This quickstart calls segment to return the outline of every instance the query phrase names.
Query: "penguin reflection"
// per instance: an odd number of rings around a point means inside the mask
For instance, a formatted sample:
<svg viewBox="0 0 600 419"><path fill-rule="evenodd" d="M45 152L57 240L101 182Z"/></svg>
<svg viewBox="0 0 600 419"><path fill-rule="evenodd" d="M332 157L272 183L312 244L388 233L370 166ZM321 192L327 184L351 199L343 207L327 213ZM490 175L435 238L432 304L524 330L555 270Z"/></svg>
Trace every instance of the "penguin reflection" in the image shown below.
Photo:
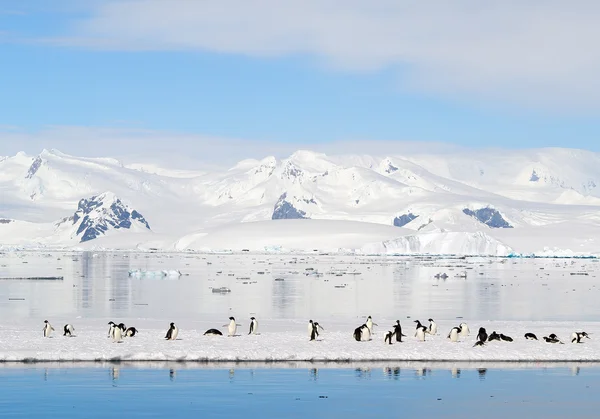
<svg viewBox="0 0 600 419"><path fill-rule="evenodd" d="M486 372L487 374L487 369L485 368L479 368L481 369L477 369L479 378L481 381L485 380Z"/></svg>
<svg viewBox="0 0 600 419"><path fill-rule="evenodd" d="M314 381L318 381L318 368L313 368L309 370L309 374L310 378Z"/></svg>
<svg viewBox="0 0 600 419"><path fill-rule="evenodd" d="M176 370L172 368L169 371L169 377L171 382L173 382L175 380L176 376Z"/></svg>

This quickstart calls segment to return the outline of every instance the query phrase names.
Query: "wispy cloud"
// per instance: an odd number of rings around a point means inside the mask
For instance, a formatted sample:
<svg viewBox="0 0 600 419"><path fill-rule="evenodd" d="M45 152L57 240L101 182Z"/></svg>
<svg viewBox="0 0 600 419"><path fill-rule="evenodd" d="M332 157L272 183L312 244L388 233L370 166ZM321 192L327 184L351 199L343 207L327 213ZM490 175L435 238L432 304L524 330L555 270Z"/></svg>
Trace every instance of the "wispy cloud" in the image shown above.
<svg viewBox="0 0 600 419"><path fill-rule="evenodd" d="M600 34L600 2L593 0L576 0L569 2L558 0L511 0L482 2L478 0L432 1L382 0L373 3L360 0L304 0L300 1L260 0L200 1L178 0L121 0L96 3L88 18L77 21L64 36L46 40L55 44L110 49L141 50L179 50L208 51L262 57L273 57L298 54L315 56L333 68L352 71L369 71L401 67L399 78L403 87L437 94L460 95L504 100L537 107L566 108L600 108L600 49L596 47Z"/></svg>

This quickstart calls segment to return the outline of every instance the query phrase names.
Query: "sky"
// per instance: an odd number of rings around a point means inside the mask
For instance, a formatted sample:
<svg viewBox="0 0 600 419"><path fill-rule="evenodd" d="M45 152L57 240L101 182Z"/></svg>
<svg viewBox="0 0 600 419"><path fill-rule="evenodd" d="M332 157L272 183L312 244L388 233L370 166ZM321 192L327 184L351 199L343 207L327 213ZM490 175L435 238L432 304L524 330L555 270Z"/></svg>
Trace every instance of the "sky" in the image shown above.
<svg viewBox="0 0 600 419"><path fill-rule="evenodd" d="M466 147L470 148L493 147L513 148L568 147L600 151L600 24L600 1L512 0L482 2L475 0L413 2L404 0L304 0L300 2L230 0L226 2L182 0L1 0L0 5L0 155L11 155L21 150L35 155L44 148L55 148L72 155L129 156L171 155L205 159L219 149L218 158L258 157L306 148L336 152L371 152L375 144L383 149Z"/></svg>

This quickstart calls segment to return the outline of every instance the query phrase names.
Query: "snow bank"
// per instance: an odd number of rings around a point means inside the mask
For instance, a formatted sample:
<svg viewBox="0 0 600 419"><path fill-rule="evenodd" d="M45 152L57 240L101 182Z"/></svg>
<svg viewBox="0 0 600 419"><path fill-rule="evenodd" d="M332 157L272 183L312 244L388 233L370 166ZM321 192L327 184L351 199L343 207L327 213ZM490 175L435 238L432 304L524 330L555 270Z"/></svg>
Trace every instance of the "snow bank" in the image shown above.
<svg viewBox="0 0 600 419"><path fill-rule="evenodd" d="M179 270L160 270L152 271L137 269L128 271L129 277L144 278L151 278L178 277L182 275Z"/></svg>
<svg viewBox="0 0 600 419"><path fill-rule="evenodd" d="M107 328L85 319L85 324L75 323L76 337L63 337L59 331L62 325L54 324L56 331L53 338L42 338L41 327L20 330L10 323L1 327L0 361L54 362L113 361L265 362L317 362L391 361L520 362L560 361L565 362L600 362L600 340L594 338L600 334L600 323L532 322L469 322L472 334L464 340L452 344L445 336L457 320L439 321L440 335L427 337L427 341L418 343L413 336L413 323L405 323L404 333L408 335L403 343L383 344L385 329L376 327L372 342L356 342L351 335L355 325L350 323L336 324L324 324L325 330L317 341L309 342L304 321L260 320L260 335L247 335L246 327L238 327L238 337L214 336L203 336L204 331L212 327L218 327L224 322L177 322L180 329L179 338L175 341L164 341L165 330L156 327L155 321L149 329L147 320L138 320L133 323L140 331L134 338L125 338L122 343L114 343L106 337ZM482 325L489 332L496 331L513 337L514 342L491 342L482 347L473 347L477 330ZM593 336L582 344L569 344L570 333L584 329ZM546 344L541 337L556 333L566 344ZM540 341L524 340L525 332L536 333ZM392 320L377 319L379 324L392 324Z"/></svg>

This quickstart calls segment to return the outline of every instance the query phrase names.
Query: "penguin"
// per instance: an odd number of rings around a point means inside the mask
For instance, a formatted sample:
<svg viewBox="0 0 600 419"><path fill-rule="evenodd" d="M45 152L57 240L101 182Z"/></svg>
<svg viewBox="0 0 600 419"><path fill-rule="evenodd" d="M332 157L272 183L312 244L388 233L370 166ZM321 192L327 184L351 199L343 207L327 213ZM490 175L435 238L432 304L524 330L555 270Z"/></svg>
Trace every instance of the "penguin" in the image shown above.
<svg viewBox="0 0 600 419"><path fill-rule="evenodd" d="M415 337L420 341L425 341L425 333L427 329L426 327L421 324L419 320L415 320L415 321L417 324L416 328Z"/></svg>
<svg viewBox="0 0 600 419"><path fill-rule="evenodd" d="M478 341L483 342L487 341L488 337L488 335L485 328L481 327L480 327L478 332L477 339Z"/></svg>
<svg viewBox="0 0 600 419"><path fill-rule="evenodd" d="M249 329L249 334L257 334L258 326L258 321L254 318L256 317L251 317L250 319L251 321Z"/></svg>
<svg viewBox="0 0 600 419"><path fill-rule="evenodd" d="M354 330L354 339L360 342L363 341L367 341L371 340L371 334L370 330L366 324L367 323L365 323Z"/></svg>
<svg viewBox="0 0 600 419"><path fill-rule="evenodd" d="M314 326L312 318L311 320L309 320L307 327L308 336L310 340L315 340L316 336L316 334L313 338L314 330Z"/></svg>
<svg viewBox="0 0 600 419"><path fill-rule="evenodd" d="M372 317L369 315L367 318L365 325L366 323L366 325L369 329L370 334L374 333L373 332L373 325L377 325L377 324L373 322Z"/></svg>
<svg viewBox="0 0 600 419"><path fill-rule="evenodd" d="M402 333L402 328L399 320L397 320L395 325L393 325L394 333L397 342L402 342L402 337L406 337L407 336Z"/></svg>
<svg viewBox="0 0 600 419"><path fill-rule="evenodd" d="M535 340L537 341L538 339L536 335L532 333L527 333L524 335L525 339L530 340Z"/></svg>
<svg viewBox="0 0 600 419"><path fill-rule="evenodd" d="M209 329L203 334L206 336L222 336L223 334L222 332L217 329Z"/></svg>
<svg viewBox="0 0 600 419"><path fill-rule="evenodd" d="M115 327L115 323L113 321L109 321L111 322L108 322L109 328L107 337L110 338L112 338L113 334L113 328Z"/></svg>
<svg viewBox="0 0 600 419"><path fill-rule="evenodd" d="M551 340L554 340L558 342L556 343L564 344L558 337L556 334L553 333L548 336ZM552 342L555 343L557 342Z"/></svg>
<svg viewBox="0 0 600 419"><path fill-rule="evenodd" d="M356 341L360 342L362 337L362 325L358 327L357 327L354 331L353 335Z"/></svg>
<svg viewBox="0 0 600 419"><path fill-rule="evenodd" d="M385 336L384 343L388 342L391 346L392 342L392 337L394 336L394 332L390 331L388 331L388 332Z"/></svg>
<svg viewBox="0 0 600 419"><path fill-rule="evenodd" d="M484 346L485 342L486 341L478 340L473 346L473 347Z"/></svg>
<svg viewBox="0 0 600 419"><path fill-rule="evenodd" d="M229 325L225 325L228 327L228 336L232 337L233 335L234 337L237 330L237 325L234 317L229 317L230 322Z"/></svg>
<svg viewBox="0 0 600 419"><path fill-rule="evenodd" d="M548 337L544 336L543 338L545 342L550 343L562 343L559 339L551 337L552 336Z"/></svg>
<svg viewBox="0 0 600 419"><path fill-rule="evenodd" d="M488 338L488 342L490 342L494 340L498 340L499 341L501 340L500 335L493 331L489 336Z"/></svg>
<svg viewBox="0 0 600 419"><path fill-rule="evenodd" d="M462 324L461 322L459 326L460 330L460 335L461 337L465 337L469 335L471 333L467 324L463 322Z"/></svg>
<svg viewBox="0 0 600 419"><path fill-rule="evenodd" d="M451 341L452 342L457 342L460 331L461 330L460 327L453 327L448 335L448 337Z"/></svg>
<svg viewBox="0 0 600 419"><path fill-rule="evenodd" d="M436 335L437 333L437 325L434 321L433 319L429 318L428 321L430 322L429 327L426 332L431 335Z"/></svg>
<svg viewBox="0 0 600 419"><path fill-rule="evenodd" d="M587 333L585 332L573 332L571 335L571 343L582 343L581 340L583 337L590 339Z"/></svg>
<svg viewBox="0 0 600 419"><path fill-rule="evenodd" d="M124 323L120 323L117 327L121 329L122 334L125 334L127 328L126 327Z"/></svg>
<svg viewBox="0 0 600 419"><path fill-rule="evenodd" d="M178 333L178 329L176 325L172 322L170 323L170 327L167 332L165 338L167 340L175 340L177 337Z"/></svg>
<svg viewBox="0 0 600 419"><path fill-rule="evenodd" d="M113 336L112 334L113 341L114 343L118 343L122 342L123 333L121 328L117 326L116 326L114 327L113 328Z"/></svg>
<svg viewBox="0 0 600 419"><path fill-rule="evenodd" d="M64 331L64 332L63 336L67 336L72 337L75 330L73 326L70 324L66 324L63 329Z"/></svg>
<svg viewBox="0 0 600 419"><path fill-rule="evenodd" d="M138 332L138 330L134 327L130 327L126 329L125 334L126 337L134 337Z"/></svg>
<svg viewBox="0 0 600 419"><path fill-rule="evenodd" d="M316 331L316 335L318 338L320 330L321 331L324 331L324 329L318 322L314 322L314 326Z"/></svg>
<svg viewBox="0 0 600 419"><path fill-rule="evenodd" d="M44 322L43 335L45 337L50 337L51 332L55 330L54 329L48 321L49 320L45 320Z"/></svg>
<svg viewBox="0 0 600 419"><path fill-rule="evenodd" d="M512 338L509 336L502 334L500 334L500 339L503 341L513 342L513 338Z"/></svg>

